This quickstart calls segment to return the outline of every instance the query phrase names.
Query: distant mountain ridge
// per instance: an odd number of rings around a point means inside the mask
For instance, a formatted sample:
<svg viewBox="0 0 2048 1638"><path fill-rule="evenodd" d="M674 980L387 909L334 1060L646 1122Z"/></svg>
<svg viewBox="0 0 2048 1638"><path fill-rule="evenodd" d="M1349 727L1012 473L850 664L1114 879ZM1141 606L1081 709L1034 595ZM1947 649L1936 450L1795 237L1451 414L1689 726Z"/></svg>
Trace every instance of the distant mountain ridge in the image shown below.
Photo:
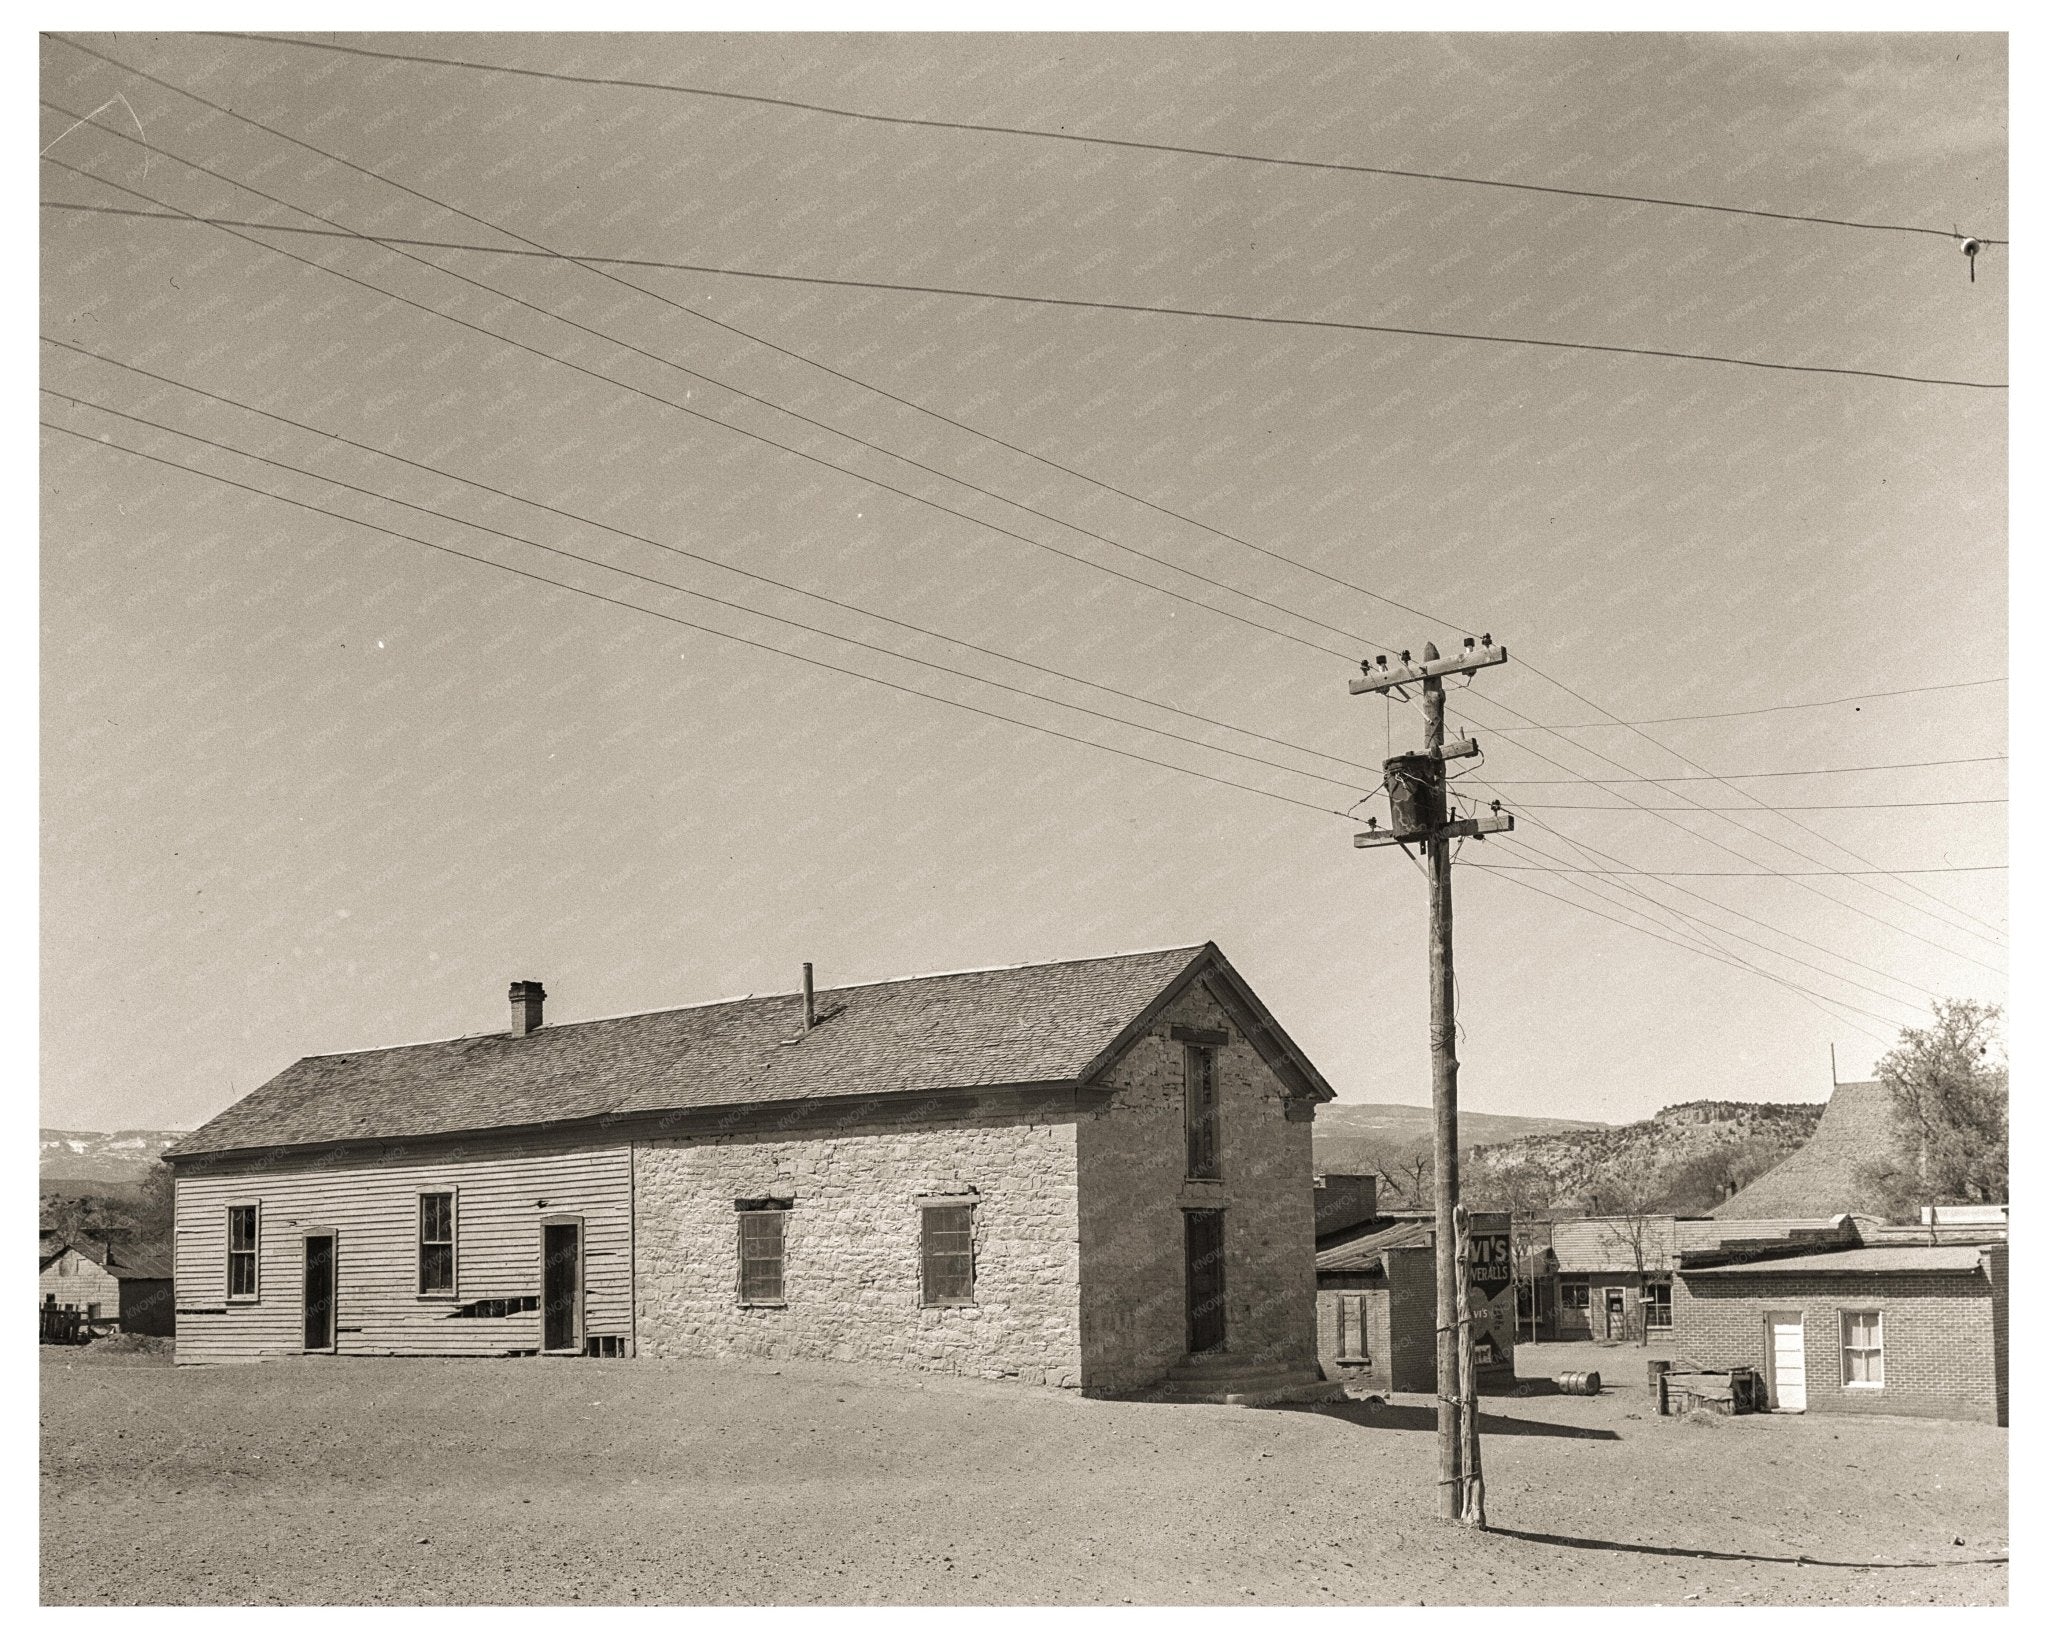
<svg viewBox="0 0 2048 1638"><path fill-rule="evenodd" d="M112 1132L43 1128L39 1131L39 1178L46 1187L52 1183L126 1185L138 1184L161 1153L186 1133L171 1129L124 1129Z"/></svg>
<svg viewBox="0 0 2048 1638"><path fill-rule="evenodd" d="M1462 1168L1474 1201L1492 1195L1494 1182L1511 1172L1539 1180L1541 1196L1562 1209L1582 1209L1623 1189L1654 1185L1670 1196L1671 1210L1704 1211L1808 1142L1825 1104L1700 1100L1667 1106L1645 1120L1621 1124L1460 1111ZM1403 1190L1388 1188L1384 1175L1403 1176L1403 1162L1428 1153L1432 1134L1431 1110L1422 1105L1333 1103L1318 1108L1313 1141L1317 1172L1381 1172L1383 1202L1399 1203Z"/></svg>
<svg viewBox="0 0 2048 1638"><path fill-rule="evenodd" d="M1320 1173L1373 1172L1380 1164L1430 1147L1434 1118L1429 1105L1336 1102L1319 1106L1315 1117L1313 1144L1315 1169ZM1597 1121L1495 1114L1461 1108L1458 1120L1462 1152L1478 1145L1498 1145L1520 1140L1606 1127Z"/></svg>

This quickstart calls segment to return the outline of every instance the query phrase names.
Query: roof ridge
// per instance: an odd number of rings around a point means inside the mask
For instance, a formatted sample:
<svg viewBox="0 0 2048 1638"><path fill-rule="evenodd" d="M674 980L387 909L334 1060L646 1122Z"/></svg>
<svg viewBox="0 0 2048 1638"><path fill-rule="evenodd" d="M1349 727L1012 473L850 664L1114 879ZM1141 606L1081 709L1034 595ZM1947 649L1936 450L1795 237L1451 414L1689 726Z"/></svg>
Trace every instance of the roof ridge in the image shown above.
<svg viewBox="0 0 2048 1638"><path fill-rule="evenodd" d="M1099 955L936 971L813 989L821 997L908 983L995 973L1083 966L1146 956L1185 953L1192 956L1212 946L1213 940L1191 945L1171 945ZM534 1034L557 1033L586 1025L709 1010L754 1001L785 1001L799 999L801 990L757 992L670 1007L655 1007L548 1023ZM298 1061L352 1057L474 1040L496 1039L508 1035L508 1031L485 1030L320 1053L301 1054Z"/></svg>

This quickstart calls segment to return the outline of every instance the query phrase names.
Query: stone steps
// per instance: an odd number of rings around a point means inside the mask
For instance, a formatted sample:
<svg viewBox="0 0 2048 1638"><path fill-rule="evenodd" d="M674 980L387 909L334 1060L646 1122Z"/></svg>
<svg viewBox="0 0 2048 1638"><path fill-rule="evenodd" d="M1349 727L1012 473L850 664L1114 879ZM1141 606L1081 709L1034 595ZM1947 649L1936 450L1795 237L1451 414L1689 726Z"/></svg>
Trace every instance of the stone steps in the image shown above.
<svg viewBox="0 0 2048 1638"><path fill-rule="evenodd" d="M1332 1400L1345 1397L1343 1384L1324 1381L1314 1367L1271 1363L1222 1355L1206 1355L1184 1361L1169 1372L1156 1391L1159 1398L1177 1402L1254 1405Z"/></svg>

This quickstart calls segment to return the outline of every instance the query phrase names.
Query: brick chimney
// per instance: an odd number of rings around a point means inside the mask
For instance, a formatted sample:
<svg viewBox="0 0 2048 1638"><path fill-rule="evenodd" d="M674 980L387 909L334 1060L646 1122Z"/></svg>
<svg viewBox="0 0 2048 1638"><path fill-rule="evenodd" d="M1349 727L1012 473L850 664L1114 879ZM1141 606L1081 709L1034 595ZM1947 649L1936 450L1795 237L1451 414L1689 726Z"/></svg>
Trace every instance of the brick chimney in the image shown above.
<svg viewBox="0 0 2048 1638"><path fill-rule="evenodd" d="M510 1035L518 1039L530 1034L542 1027L545 992L540 980L521 980L512 982L509 991L511 1018Z"/></svg>

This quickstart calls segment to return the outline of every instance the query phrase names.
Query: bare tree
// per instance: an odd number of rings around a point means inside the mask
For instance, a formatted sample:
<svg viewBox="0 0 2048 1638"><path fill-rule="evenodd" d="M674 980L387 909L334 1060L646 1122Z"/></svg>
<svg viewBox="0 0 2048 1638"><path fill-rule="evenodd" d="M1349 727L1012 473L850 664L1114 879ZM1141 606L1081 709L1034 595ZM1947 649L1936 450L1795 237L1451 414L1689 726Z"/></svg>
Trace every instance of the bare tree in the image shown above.
<svg viewBox="0 0 2048 1638"><path fill-rule="evenodd" d="M1667 1217L1662 1191L1654 1179L1641 1175L1624 1175L1586 1196L1589 1209L1612 1220L1615 1234L1630 1256L1637 1279L1637 1344L1647 1347L1647 1274L1653 1261L1661 1264L1666 1250L1662 1226Z"/></svg>
<svg viewBox="0 0 2048 1638"><path fill-rule="evenodd" d="M1375 1167L1388 1193L1408 1209L1427 1209L1434 1205L1434 1164L1432 1148L1425 1144L1404 1155L1380 1160Z"/></svg>

